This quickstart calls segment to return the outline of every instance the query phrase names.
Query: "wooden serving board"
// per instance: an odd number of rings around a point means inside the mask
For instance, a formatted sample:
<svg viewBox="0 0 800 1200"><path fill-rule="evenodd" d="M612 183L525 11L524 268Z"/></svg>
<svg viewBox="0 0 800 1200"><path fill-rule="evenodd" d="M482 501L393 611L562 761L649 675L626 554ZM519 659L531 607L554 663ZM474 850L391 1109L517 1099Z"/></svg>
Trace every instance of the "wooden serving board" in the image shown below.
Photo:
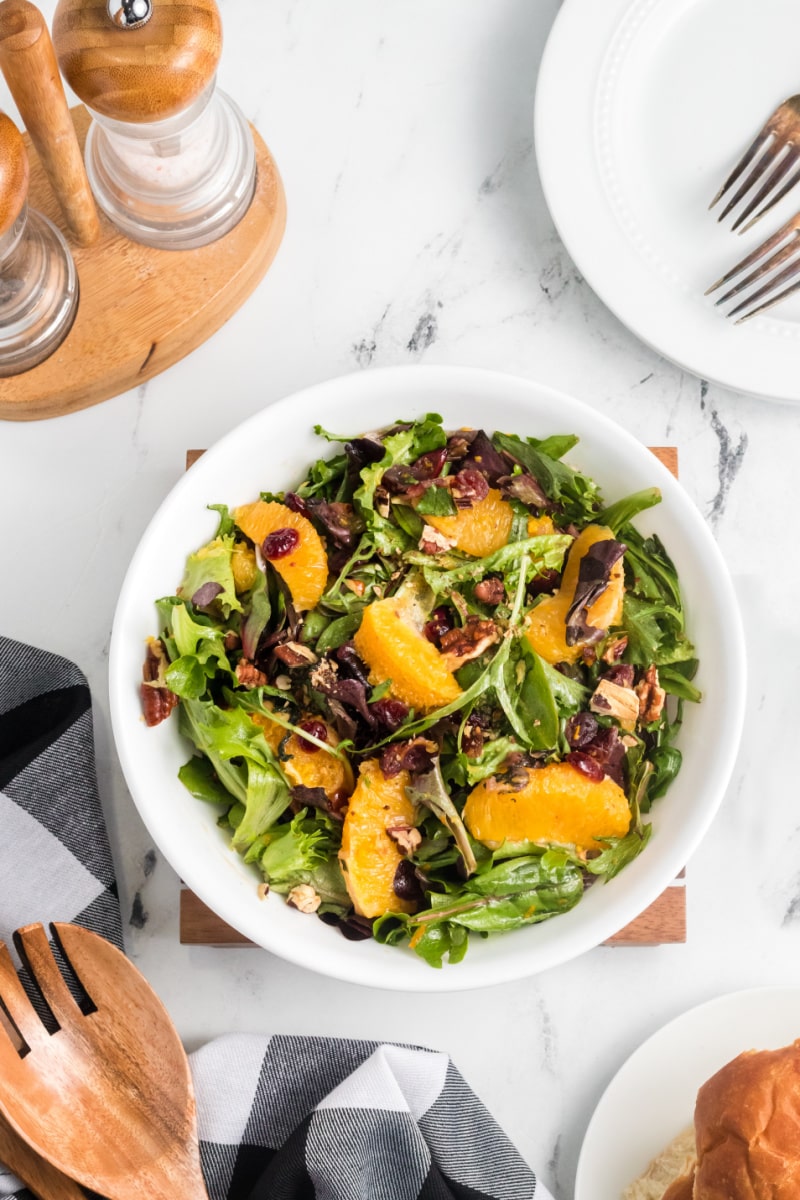
<svg viewBox="0 0 800 1200"><path fill-rule="evenodd" d="M257 178L255 196L246 214L233 230L212 244L191 250L163 251L128 240L101 214L101 237L89 247L71 245L80 283L80 300L74 324L62 345L44 362L27 372L2 380L0 387L0 419L29 420L53 417L84 408L141 385L198 347L229 319L253 291L273 261L283 235L286 218L285 194L275 163L257 131L251 126L256 150ZM29 203L61 228L62 213L28 135L24 135L30 163ZM86 109L81 105L70 110L82 150L90 121Z"/></svg>
<svg viewBox="0 0 800 1200"><path fill-rule="evenodd" d="M647 908L604 944L615 946L650 946L685 943L687 937L685 871ZM255 945L250 940L227 924L207 907L197 896L184 886L181 890L179 920L180 942L187 945L230 946ZM651 447L652 451L677 479L678 471L678 450L674 447ZM186 457L187 470L203 454L203 450L189 450Z"/></svg>

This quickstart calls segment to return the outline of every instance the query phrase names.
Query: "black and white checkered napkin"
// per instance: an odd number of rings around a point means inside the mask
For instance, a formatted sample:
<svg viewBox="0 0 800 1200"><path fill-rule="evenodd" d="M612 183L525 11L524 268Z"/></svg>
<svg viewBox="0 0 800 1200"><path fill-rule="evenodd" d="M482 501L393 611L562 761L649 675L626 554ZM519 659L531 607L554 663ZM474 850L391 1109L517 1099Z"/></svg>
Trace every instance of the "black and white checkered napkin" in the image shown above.
<svg viewBox="0 0 800 1200"><path fill-rule="evenodd" d="M444 1053L386 1044L320 1038L231 1035L213 1041L190 1057L197 1098L203 1164L211 1200L483 1200L552 1200ZM0 637L0 939L9 942L13 929L35 920L69 920L87 927L123 946L113 866L96 786L90 695L85 679L72 662ZM28 1200L29 1195L0 1164L0 1197Z"/></svg>

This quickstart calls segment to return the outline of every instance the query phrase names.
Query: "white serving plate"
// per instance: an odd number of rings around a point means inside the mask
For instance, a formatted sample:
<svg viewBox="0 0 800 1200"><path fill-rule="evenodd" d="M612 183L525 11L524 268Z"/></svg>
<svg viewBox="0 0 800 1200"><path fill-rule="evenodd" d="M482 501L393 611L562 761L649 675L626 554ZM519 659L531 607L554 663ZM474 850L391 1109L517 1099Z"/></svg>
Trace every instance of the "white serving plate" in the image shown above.
<svg viewBox="0 0 800 1200"><path fill-rule="evenodd" d="M720 996L681 1015L654 1034L623 1065L602 1096L589 1125L579 1159L574 1200L620 1200L625 1189L679 1132L692 1125L696 1095L700 1085L744 1050L778 1049L800 1038L800 988L760 988Z"/></svg>
<svg viewBox="0 0 800 1200"><path fill-rule="evenodd" d="M793 400L800 400L800 296L738 327L727 321L704 291L800 209L800 186L743 237L730 233L731 217L721 226L707 207L728 173L777 104L800 89L796 48L800 37L800 5L788 0L565 0L546 46L537 87L535 125L537 157L545 195L557 229L583 276L608 306L640 339L693 373L736 390Z"/></svg>
<svg viewBox="0 0 800 1200"><path fill-rule="evenodd" d="M176 485L150 523L131 562L117 606L110 650L110 701L115 742L130 792L156 844L185 882L224 920L273 953L323 974L371 986L422 991L474 988L531 975L593 948L634 918L674 879L706 831L725 792L739 742L745 691L745 653L739 613L728 573L710 530L679 484L645 447L613 422L571 398L530 381L475 369L412 367L363 372L314 386L258 413L211 448ZM214 536L217 515L206 511L209 503L243 504L261 492L295 485L326 447L312 432L315 423L354 434L428 411L442 412L447 427L470 425L539 436L574 431L582 441L569 458L598 480L608 501L655 483L662 488L664 502L638 519L641 530L658 532L675 560L684 587L689 630L703 659L697 682L706 695L701 706L689 706L679 744L686 755L678 780L653 814L654 835L646 851L608 885L593 887L575 909L541 925L472 942L464 963L437 972L408 950L347 941L334 930L291 909L277 895L258 900L256 875L228 846L216 823L217 810L194 799L176 777L189 752L173 719L151 730L143 722L138 694L145 640L157 631L154 599L173 592L182 575L186 554Z"/></svg>

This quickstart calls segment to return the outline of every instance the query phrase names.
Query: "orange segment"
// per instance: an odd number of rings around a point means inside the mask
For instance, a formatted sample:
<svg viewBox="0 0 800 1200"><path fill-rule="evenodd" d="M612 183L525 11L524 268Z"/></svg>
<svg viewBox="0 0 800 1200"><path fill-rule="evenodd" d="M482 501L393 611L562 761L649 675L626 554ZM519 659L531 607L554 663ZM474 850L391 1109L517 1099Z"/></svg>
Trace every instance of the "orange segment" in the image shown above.
<svg viewBox="0 0 800 1200"><path fill-rule="evenodd" d="M454 516L426 516L425 520L450 539L454 539L455 547L475 557L484 557L496 551L507 543L513 519L513 510L497 489L490 489L486 497L468 509L462 509Z"/></svg>
<svg viewBox="0 0 800 1200"><path fill-rule="evenodd" d="M461 695L461 689L436 647L404 619L402 601L393 597L370 604L365 608L361 625L354 638L355 649L370 668L370 682L374 685L391 679L391 695L418 710L433 709L448 704Z"/></svg>
<svg viewBox="0 0 800 1200"><path fill-rule="evenodd" d="M630 813L626 796L620 787L608 777L598 782L589 779L569 763L561 762L528 771L528 783L520 790L514 790L493 777L483 781L469 794L462 816L472 836L493 849L505 841L514 842L526 841L572 846L584 850L600 848L597 839L623 836L629 829Z"/></svg>
<svg viewBox="0 0 800 1200"><path fill-rule="evenodd" d="M396 896L392 887L397 867L403 856L399 848L386 831L394 824L416 825L416 811L405 792L410 776L404 771L391 778L384 777L377 759L367 759L361 766L357 784L350 801L344 821L339 858L347 889L357 913L371 919L387 912L414 912L415 905Z"/></svg>
<svg viewBox="0 0 800 1200"><path fill-rule="evenodd" d="M527 636L536 652L550 664L566 661L574 663L581 655L581 645L568 646L566 642L566 617L574 596L581 559L588 549L597 542L614 538L613 532L605 527L590 524L578 536L571 547L559 589L553 596L546 597L526 618ZM605 630L621 621L624 590L624 573L622 559L612 569L608 586L588 610L587 619L589 625Z"/></svg>
<svg viewBox="0 0 800 1200"><path fill-rule="evenodd" d="M280 503L260 501L238 507L233 514L236 524L259 548L267 536L281 529L289 528L297 531L300 539L296 547L284 556L269 561L286 582L296 609L305 610L315 607L326 588L328 573L328 563L323 542L309 520Z"/></svg>
<svg viewBox="0 0 800 1200"><path fill-rule="evenodd" d="M528 537L548 536L554 534L555 530L552 519L546 515L536 517L532 516L528 518L527 533Z"/></svg>
<svg viewBox="0 0 800 1200"><path fill-rule="evenodd" d="M332 801L339 803L352 792L354 784L352 769L348 761L336 757L319 748L310 753L303 747L310 744L260 713L251 713L252 720L263 729L265 739L275 754L281 756L281 766L291 784L312 788L321 787ZM333 747L339 744L339 736L329 723L314 715L311 719L326 726L326 742Z"/></svg>

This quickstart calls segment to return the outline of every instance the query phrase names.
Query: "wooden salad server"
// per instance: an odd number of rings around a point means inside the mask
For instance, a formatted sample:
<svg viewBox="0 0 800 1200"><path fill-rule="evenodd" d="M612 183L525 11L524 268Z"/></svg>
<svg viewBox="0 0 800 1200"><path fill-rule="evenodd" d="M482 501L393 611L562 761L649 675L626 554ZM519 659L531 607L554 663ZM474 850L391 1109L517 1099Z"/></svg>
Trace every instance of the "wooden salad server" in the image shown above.
<svg viewBox="0 0 800 1200"><path fill-rule="evenodd" d="M39 1200L86 1200L83 1191L75 1182L62 1174L27 1144L4 1119L0 1116L0 1161L12 1171ZM20 1044L18 1037L0 1008L0 1029L5 1029L16 1045Z"/></svg>
<svg viewBox="0 0 800 1200"><path fill-rule="evenodd" d="M100 234L99 218L88 180L74 126L67 103L52 42L42 14L29 0L0 0L0 67L53 190L61 206L69 234L80 246L89 246Z"/></svg>
<svg viewBox="0 0 800 1200"><path fill-rule="evenodd" d="M0 1032L0 1112L27 1143L58 1170L111 1200L208 1200L200 1162L193 1087L186 1054L167 1011L142 975L118 949L97 935L70 924L57 923L49 926L86 998L79 1006L63 979L42 924L27 925L14 934L15 945L59 1028L50 1035L27 997L5 945L0 942L0 1001L27 1050L23 1057L6 1032Z"/></svg>

